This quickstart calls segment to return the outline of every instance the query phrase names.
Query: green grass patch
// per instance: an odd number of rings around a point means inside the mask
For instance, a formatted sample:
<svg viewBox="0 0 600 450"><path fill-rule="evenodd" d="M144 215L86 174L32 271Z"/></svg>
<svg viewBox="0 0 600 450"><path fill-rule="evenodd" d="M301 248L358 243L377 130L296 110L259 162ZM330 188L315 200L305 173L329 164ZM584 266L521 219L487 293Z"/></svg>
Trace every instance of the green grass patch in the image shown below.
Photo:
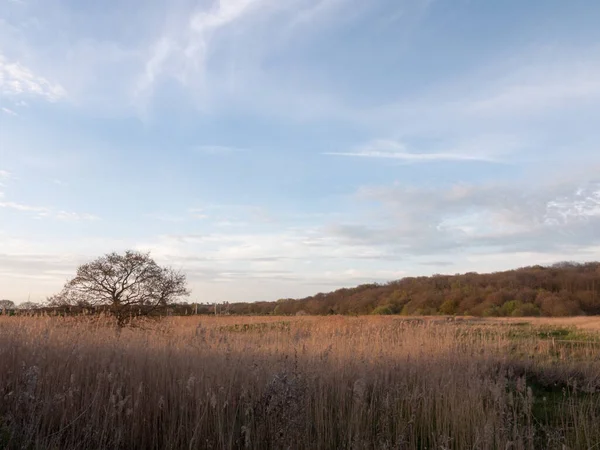
<svg viewBox="0 0 600 450"><path fill-rule="evenodd" d="M249 333L256 332L279 331L290 331L291 327L291 323L288 321L280 321L276 322L236 324L224 326L219 327L219 331L226 332L232 332Z"/></svg>
<svg viewBox="0 0 600 450"><path fill-rule="evenodd" d="M508 333L508 338L515 340L537 339L542 340L569 341L575 342L576 341L586 343L600 343L600 334L587 332L580 330L575 327L555 327L547 326L537 327L531 326L529 327L511 328Z"/></svg>

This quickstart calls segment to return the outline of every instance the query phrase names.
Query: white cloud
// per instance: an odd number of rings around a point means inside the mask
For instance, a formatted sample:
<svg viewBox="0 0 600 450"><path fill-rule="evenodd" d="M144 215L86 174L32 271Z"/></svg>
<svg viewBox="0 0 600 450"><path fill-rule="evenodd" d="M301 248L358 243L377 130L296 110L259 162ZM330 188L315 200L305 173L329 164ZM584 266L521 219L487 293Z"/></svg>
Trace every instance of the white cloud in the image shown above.
<svg viewBox="0 0 600 450"><path fill-rule="evenodd" d="M54 212L53 217L59 220L70 221L92 221L99 220L99 217L92 214L86 213L81 213L66 211L61 211Z"/></svg>
<svg viewBox="0 0 600 450"><path fill-rule="evenodd" d="M205 209L201 208L188 208L188 213L192 218L197 219L205 219L209 217L209 214L207 214Z"/></svg>
<svg viewBox="0 0 600 450"><path fill-rule="evenodd" d="M565 196L552 200L547 203L547 212L545 218L545 223L549 225L556 225L567 224L574 221L589 220L595 217L600 217L600 183L578 189L573 195Z"/></svg>
<svg viewBox="0 0 600 450"><path fill-rule="evenodd" d="M62 210L57 211L48 207L31 205L9 201L4 202L0 202L0 208L4 208L26 213L32 213L34 217L38 219L45 218L49 218L68 221L87 221L98 220L97 216L91 214L71 212Z"/></svg>
<svg viewBox="0 0 600 450"><path fill-rule="evenodd" d="M33 206L25 204L13 202L0 202L0 208L4 208L11 209L24 212L32 212L36 213L40 216L45 216L49 214L49 208L43 207Z"/></svg>
<svg viewBox="0 0 600 450"><path fill-rule="evenodd" d="M529 263L536 263L535 256L544 255L540 262L584 258L591 247L600 245L600 237L596 231L600 225L600 184L579 179L566 182L555 182L536 186L529 184L457 184L450 186L419 188L399 185L361 188L357 195L353 213L344 219L336 215L320 217L310 225L299 227L279 224L251 230L247 227L193 234L166 235L137 244L138 248L151 251L159 258L182 267L204 283L238 279L250 280L258 278L303 283L312 278L317 283L344 285L372 280L390 279L415 270L415 266L452 255L454 262L468 270L475 268L464 265L475 255L501 254L504 267L512 267L511 254L530 255ZM207 209L189 209L192 214L205 214ZM432 265L438 269L447 266L447 262Z"/></svg>
<svg viewBox="0 0 600 450"><path fill-rule="evenodd" d="M284 2L269 0L212 0L194 8L172 11L161 32L148 47L143 68L134 88L134 101L146 106L162 83L174 81L183 88L195 107L204 112L212 112L234 107L241 111L259 111L269 114L283 114L304 118L314 117L315 112L322 116L326 110L340 109L330 93L318 89L314 84L303 82L300 90L298 84L301 74L297 69L291 77L283 77L264 67L264 62L287 46L295 38L310 39L317 31L342 22L346 16L355 16L367 6L357 4L348 9L349 0L291 0Z"/></svg>
<svg viewBox="0 0 600 450"><path fill-rule="evenodd" d="M260 279L270 284L284 283L295 292L304 284L339 287L350 284L387 280L403 273L399 268L374 267L372 262L381 256L381 250L372 250L360 245L348 245L318 229L301 230L283 229L273 233L260 232L243 234L219 233L191 235L167 235L137 245L138 250L151 251L153 256L159 260L182 269L187 273L193 283L217 283L244 281L244 286L249 286ZM255 292L248 291L242 300L256 300Z"/></svg>
<svg viewBox="0 0 600 450"><path fill-rule="evenodd" d="M185 217L174 215L167 214L163 213L154 213L150 214L147 214L146 217L150 219L155 220L162 222L171 222L169 223L183 222L185 221Z"/></svg>
<svg viewBox="0 0 600 450"><path fill-rule="evenodd" d="M16 96L20 95L33 96L38 96L52 102L59 100L65 97L66 93L65 89L61 86L33 73L31 70L18 62L10 62L4 56L0 54L0 95L9 96Z"/></svg>
<svg viewBox="0 0 600 450"><path fill-rule="evenodd" d="M203 78L210 42L215 33L250 14L266 3L266 0L220 0L212 3L212 7L207 10L195 10L190 17L187 12L183 21L171 29L167 29L156 41L151 47L143 75L138 82L136 90L137 96L152 91L154 85L161 76L173 77L185 85L193 78L199 82Z"/></svg>
<svg viewBox="0 0 600 450"><path fill-rule="evenodd" d="M532 251L555 253L567 249L583 251L590 245L600 244L600 237L596 231L600 223L600 183L594 181L573 180L537 185L517 184L458 185L433 188L413 188L401 186L366 187L359 190L359 198L379 206L381 210L379 215L372 213L369 221L347 226L339 226L333 231L350 242L396 250L407 255L440 254L458 250L495 252Z"/></svg>
<svg viewBox="0 0 600 450"><path fill-rule="evenodd" d="M271 233L261 232L236 234L226 233L212 233L191 235L164 235L153 241L137 245L141 249L151 249L158 257L214 266L245 264L283 268L283 263L294 264L310 261L319 262L326 260L333 260L378 258L381 254L381 250L371 250L363 246L341 245L336 236L330 236L323 230L317 228L306 230L284 229Z"/></svg>
<svg viewBox="0 0 600 450"><path fill-rule="evenodd" d="M14 111L8 108L4 107L3 107L1 108L0 108L4 113L14 117L18 116L18 114Z"/></svg>
<svg viewBox="0 0 600 450"><path fill-rule="evenodd" d="M497 85L494 92L480 92L480 98L472 100L467 108L474 114L493 114L491 115L518 113L519 115L556 108L564 108L576 103L593 102L600 97L600 61L597 57L587 58L580 60L571 61L566 56L559 65L555 63L546 63L536 67L526 66L512 74L508 80L496 80Z"/></svg>
<svg viewBox="0 0 600 450"><path fill-rule="evenodd" d="M484 154L470 153L444 153L440 152L428 153L416 153L407 151L406 146L398 142L390 140L376 140L355 151L349 152L326 152L325 155L338 156L368 158L389 159L393 159L411 163L445 161L470 161L499 162L496 158Z"/></svg>
<svg viewBox="0 0 600 450"><path fill-rule="evenodd" d="M11 178L11 173L7 171L3 170L0 170L0 187L4 187L5 185L5 181ZM0 198L2 198L4 194L2 193L4 192L0 191Z"/></svg>
<svg viewBox="0 0 600 450"><path fill-rule="evenodd" d="M50 179L49 181L54 184L60 186L64 187L68 186L68 183L60 179L54 178L55 179Z"/></svg>

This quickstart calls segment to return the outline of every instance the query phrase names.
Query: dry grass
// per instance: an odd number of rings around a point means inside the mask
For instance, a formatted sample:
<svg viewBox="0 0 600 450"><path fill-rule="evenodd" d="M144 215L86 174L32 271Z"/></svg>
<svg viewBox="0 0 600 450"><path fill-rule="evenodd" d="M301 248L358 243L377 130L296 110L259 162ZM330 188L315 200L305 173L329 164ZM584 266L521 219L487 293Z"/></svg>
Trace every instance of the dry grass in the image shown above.
<svg viewBox="0 0 600 450"><path fill-rule="evenodd" d="M555 341L547 330L559 324L535 321L532 326L506 321L455 321L385 317L297 317L285 319L271 317L178 318L118 332L106 320L50 317L0 317L0 448L19 449L310 449L577 449L600 448L600 402L595 392L600 388L600 353L595 335L582 333L574 346ZM569 320L565 325L596 329L600 321Z"/></svg>

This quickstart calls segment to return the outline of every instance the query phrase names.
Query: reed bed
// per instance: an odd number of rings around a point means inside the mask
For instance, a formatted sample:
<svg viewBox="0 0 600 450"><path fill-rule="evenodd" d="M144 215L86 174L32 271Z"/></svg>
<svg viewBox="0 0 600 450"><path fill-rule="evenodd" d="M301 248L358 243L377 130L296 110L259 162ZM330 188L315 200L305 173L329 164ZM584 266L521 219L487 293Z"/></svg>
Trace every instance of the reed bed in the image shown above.
<svg viewBox="0 0 600 450"><path fill-rule="evenodd" d="M563 449L600 448L600 355L597 336L590 331L569 340L548 325L476 321L404 319L397 317L176 317L118 330L109 318L75 317L0 317L0 448L15 449Z"/></svg>

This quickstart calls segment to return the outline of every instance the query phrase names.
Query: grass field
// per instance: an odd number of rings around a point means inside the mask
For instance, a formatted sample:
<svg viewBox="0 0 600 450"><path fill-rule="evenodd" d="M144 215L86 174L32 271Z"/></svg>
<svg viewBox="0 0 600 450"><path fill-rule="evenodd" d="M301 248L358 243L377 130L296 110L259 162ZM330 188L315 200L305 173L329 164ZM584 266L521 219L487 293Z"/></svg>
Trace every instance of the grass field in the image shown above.
<svg viewBox="0 0 600 450"><path fill-rule="evenodd" d="M118 332L106 319L43 317L0 317L0 448L19 449L492 449L600 449L600 318L530 319L501 320L381 317L233 317L177 317Z"/></svg>

